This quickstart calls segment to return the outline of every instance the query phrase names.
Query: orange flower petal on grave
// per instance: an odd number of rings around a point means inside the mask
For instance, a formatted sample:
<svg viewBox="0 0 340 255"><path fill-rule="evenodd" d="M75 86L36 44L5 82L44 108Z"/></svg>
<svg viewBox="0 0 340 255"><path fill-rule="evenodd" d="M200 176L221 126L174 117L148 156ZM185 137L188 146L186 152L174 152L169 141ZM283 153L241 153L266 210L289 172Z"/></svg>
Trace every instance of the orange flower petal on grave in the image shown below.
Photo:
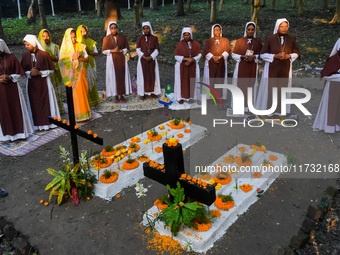
<svg viewBox="0 0 340 255"><path fill-rule="evenodd" d="M92 131L90 130L86 133L90 135L92 134Z"/></svg>
<svg viewBox="0 0 340 255"><path fill-rule="evenodd" d="M74 128L77 129L80 127L77 125L75 125Z"/></svg>
<svg viewBox="0 0 340 255"><path fill-rule="evenodd" d="M98 135L96 133L92 136L95 138L97 138Z"/></svg>
<svg viewBox="0 0 340 255"><path fill-rule="evenodd" d="M54 120L57 120L59 118L56 116L55 115Z"/></svg>

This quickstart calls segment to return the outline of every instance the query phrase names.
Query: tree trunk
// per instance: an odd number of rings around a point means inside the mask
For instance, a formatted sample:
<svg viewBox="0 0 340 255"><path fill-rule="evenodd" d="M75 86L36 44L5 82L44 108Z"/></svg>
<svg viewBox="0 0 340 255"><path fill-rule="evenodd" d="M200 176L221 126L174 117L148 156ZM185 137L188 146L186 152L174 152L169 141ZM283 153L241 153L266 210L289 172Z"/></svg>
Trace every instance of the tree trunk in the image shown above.
<svg viewBox="0 0 340 255"><path fill-rule="evenodd" d="M44 1L42 0L38 0L39 13L40 15L41 25L43 29L47 29L48 27L46 19L46 17L44 5Z"/></svg>
<svg viewBox="0 0 340 255"><path fill-rule="evenodd" d="M3 30L2 23L2 7L0 2L0 38L4 38L2 39L6 40L6 37Z"/></svg>
<svg viewBox="0 0 340 255"><path fill-rule="evenodd" d="M298 15L300 16L301 15L303 11L303 7L306 2L306 0L299 0L299 4Z"/></svg>
<svg viewBox="0 0 340 255"><path fill-rule="evenodd" d="M219 4L219 8L218 11L221 12L223 7L223 0L220 0Z"/></svg>
<svg viewBox="0 0 340 255"><path fill-rule="evenodd" d="M143 13L144 3L145 5L145 0L142 0L142 1L139 13L140 17L143 18L144 17Z"/></svg>
<svg viewBox="0 0 340 255"><path fill-rule="evenodd" d="M98 0L97 3L97 17L103 17L103 0Z"/></svg>
<svg viewBox="0 0 340 255"><path fill-rule="evenodd" d="M183 16L185 15L184 10L184 5L183 0L178 0L177 6L178 4L177 12L177 16Z"/></svg>
<svg viewBox="0 0 340 255"><path fill-rule="evenodd" d="M255 22L257 24L258 15L261 9L260 2L260 0L253 0L252 12L251 21Z"/></svg>
<svg viewBox="0 0 340 255"><path fill-rule="evenodd" d="M296 8L297 4L297 0L293 0L292 5L293 8Z"/></svg>
<svg viewBox="0 0 340 255"><path fill-rule="evenodd" d="M340 23L340 0L336 0L336 11L332 21L330 22L331 24L336 23Z"/></svg>
<svg viewBox="0 0 340 255"><path fill-rule="evenodd" d="M211 0L211 12L210 19L210 23L216 23L216 0Z"/></svg>
<svg viewBox="0 0 340 255"><path fill-rule="evenodd" d="M244 4L248 4L249 2L249 0L244 0Z"/></svg>
<svg viewBox="0 0 340 255"><path fill-rule="evenodd" d="M323 9L326 10L328 9L328 0L323 0Z"/></svg>
<svg viewBox="0 0 340 255"><path fill-rule="evenodd" d="M211 0L207 0L207 9L211 10Z"/></svg>
<svg viewBox="0 0 340 255"><path fill-rule="evenodd" d="M135 0L134 6L135 18L135 26L138 27L140 26L140 10L141 6L139 5L141 5L140 0Z"/></svg>
<svg viewBox="0 0 340 255"><path fill-rule="evenodd" d="M28 17L27 22L28 25L32 24L36 22L37 8L37 0L31 0L30 5L28 10L27 19Z"/></svg>
<svg viewBox="0 0 340 255"><path fill-rule="evenodd" d="M156 0L150 0L151 5L151 9L156 10L158 10L158 1Z"/></svg>
<svg viewBox="0 0 340 255"><path fill-rule="evenodd" d="M190 10L191 4L191 0L187 0L187 12L191 11Z"/></svg>
<svg viewBox="0 0 340 255"><path fill-rule="evenodd" d="M274 10L275 8L275 6L276 0L271 0L271 10Z"/></svg>
<svg viewBox="0 0 340 255"><path fill-rule="evenodd" d="M106 16L105 27L105 31L106 31L108 23L111 21L118 21L118 19L122 19L121 12L120 14L119 0L106 0Z"/></svg>

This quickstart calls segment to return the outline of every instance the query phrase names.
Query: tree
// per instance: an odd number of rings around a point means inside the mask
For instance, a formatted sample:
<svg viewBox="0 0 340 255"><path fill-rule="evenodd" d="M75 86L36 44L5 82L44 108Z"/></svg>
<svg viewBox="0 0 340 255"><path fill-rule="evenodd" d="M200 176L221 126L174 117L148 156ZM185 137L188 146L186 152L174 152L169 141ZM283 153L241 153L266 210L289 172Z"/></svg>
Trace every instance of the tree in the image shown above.
<svg viewBox="0 0 340 255"><path fill-rule="evenodd" d="M210 19L210 23L216 23L216 0L211 0L211 12Z"/></svg>
<svg viewBox="0 0 340 255"><path fill-rule="evenodd" d="M178 0L177 12L177 16L183 16L185 15L184 8L184 4L183 0Z"/></svg>
<svg viewBox="0 0 340 255"><path fill-rule="evenodd" d="M118 21L118 19L122 19L121 13L120 11L119 0L106 0L106 15L105 28L106 31L107 27L107 26L110 21Z"/></svg>
<svg viewBox="0 0 340 255"><path fill-rule="evenodd" d="M252 0L251 13L251 21L255 22L257 25L257 21L260 10L265 7L265 2L267 1L263 0L263 2L261 6L260 0Z"/></svg>
<svg viewBox="0 0 340 255"><path fill-rule="evenodd" d="M299 4L298 15L301 15L303 11L303 6L306 4L307 0L299 0Z"/></svg>
<svg viewBox="0 0 340 255"><path fill-rule="evenodd" d="M244 0L244 4L248 4L249 2L249 0Z"/></svg>
<svg viewBox="0 0 340 255"><path fill-rule="evenodd" d="M323 0L323 9L326 10L328 9L328 0Z"/></svg>
<svg viewBox="0 0 340 255"><path fill-rule="evenodd" d="M187 0L187 12L191 11L190 10L191 4L191 0Z"/></svg>
<svg viewBox="0 0 340 255"><path fill-rule="evenodd" d="M271 10L274 10L275 8L275 6L276 0L271 0Z"/></svg>
<svg viewBox="0 0 340 255"><path fill-rule="evenodd" d="M140 26L140 12L141 4L140 0L135 0L134 6L135 18L135 26L138 27Z"/></svg>
<svg viewBox="0 0 340 255"><path fill-rule="evenodd" d="M41 23L43 29L47 29L48 27L46 19L46 17L44 5L44 1L42 0L38 0L38 4L40 17Z"/></svg>
<svg viewBox="0 0 340 255"><path fill-rule="evenodd" d="M27 18L27 23L28 25L32 24L36 22L37 8L37 0L31 0L28 11L27 17L28 19Z"/></svg>
<svg viewBox="0 0 340 255"><path fill-rule="evenodd" d="M211 0L207 0L207 7L206 8L210 10L211 8Z"/></svg>
<svg viewBox="0 0 340 255"><path fill-rule="evenodd" d="M6 37L3 30L2 23L2 7L0 2L0 37L4 39L6 39Z"/></svg>
<svg viewBox="0 0 340 255"><path fill-rule="evenodd" d="M158 10L158 1L156 0L150 0L151 2L151 9L156 10Z"/></svg>
<svg viewBox="0 0 340 255"><path fill-rule="evenodd" d="M144 3L145 5L145 0L142 0L142 1L139 13L140 17L144 17L143 13Z"/></svg>
<svg viewBox="0 0 340 255"><path fill-rule="evenodd" d="M336 23L340 23L340 0L336 0L336 11L332 21L330 22L331 24Z"/></svg>
<svg viewBox="0 0 340 255"><path fill-rule="evenodd" d="M296 8L297 4L297 0L293 0L292 5L293 8Z"/></svg>
<svg viewBox="0 0 340 255"><path fill-rule="evenodd" d="M223 7L223 0L220 0L219 7L218 11L221 12Z"/></svg>
<svg viewBox="0 0 340 255"><path fill-rule="evenodd" d="M104 4L103 0L98 0L97 3L97 17L102 17L103 15L103 6Z"/></svg>

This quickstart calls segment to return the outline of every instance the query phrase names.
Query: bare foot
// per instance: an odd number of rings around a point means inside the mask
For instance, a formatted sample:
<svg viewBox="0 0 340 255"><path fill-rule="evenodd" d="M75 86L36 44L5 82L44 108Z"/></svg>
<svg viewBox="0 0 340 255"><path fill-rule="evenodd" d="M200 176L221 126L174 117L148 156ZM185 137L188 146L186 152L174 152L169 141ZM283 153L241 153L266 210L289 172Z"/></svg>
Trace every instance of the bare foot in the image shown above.
<svg viewBox="0 0 340 255"><path fill-rule="evenodd" d="M122 94L120 100L122 101L120 102L126 103L126 100L123 96Z"/></svg>
<svg viewBox="0 0 340 255"><path fill-rule="evenodd" d="M118 96L119 95L115 96L115 103L120 103L120 101Z"/></svg>

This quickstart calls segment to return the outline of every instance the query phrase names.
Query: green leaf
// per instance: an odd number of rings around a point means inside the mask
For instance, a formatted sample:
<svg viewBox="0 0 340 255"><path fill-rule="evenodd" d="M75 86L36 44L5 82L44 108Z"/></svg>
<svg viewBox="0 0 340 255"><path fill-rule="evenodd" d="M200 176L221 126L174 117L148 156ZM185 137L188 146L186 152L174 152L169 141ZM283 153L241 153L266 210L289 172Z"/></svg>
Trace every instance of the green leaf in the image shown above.
<svg viewBox="0 0 340 255"><path fill-rule="evenodd" d="M57 177L61 175L53 169L49 168L45 170L47 171L47 172L53 176Z"/></svg>
<svg viewBox="0 0 340 255"><path fill-rule="evenodd" d="M58 185L54 186L50 193L49 198L49 202L51 199L53 194L60 186L60 184L56 184Z"/></svg>
<svg viewBox="0 0 340 255"><path fill-rule="evenodd" d="M60 203L61 203L65 192L64 192L60 190L59 191L58 199L57 202L58 200L58 205L60 205Z"/></svg>
<svg viewBox="0 0 340 255"><path fill-rule="evenodd" d="M181 183L177 182L177 188L175 189L170 188L170 187L168 184L167 187L168 189L170 194L174 197L174 203L178 205L179 205L179 203L184 201L185 197L184 192L184 188L181 188L180 184Z"/></svg>
<svg viewBox="0 0 340 255"><path fill-rule="evenodd" d="M199 205L197 202L194 202L190 203L186 203L185 202L184 207L190 210L196 211L198 209L203 209L204 207L203 205Z"/></svg>
<svg viewBox="0 0 340 255"><path fill-rule="evenodd" d="M46 186L45 191L49 190L55 186L57 184L64 178L61 177L56 177L51 181L53 182L51 182Z"/></svg>

